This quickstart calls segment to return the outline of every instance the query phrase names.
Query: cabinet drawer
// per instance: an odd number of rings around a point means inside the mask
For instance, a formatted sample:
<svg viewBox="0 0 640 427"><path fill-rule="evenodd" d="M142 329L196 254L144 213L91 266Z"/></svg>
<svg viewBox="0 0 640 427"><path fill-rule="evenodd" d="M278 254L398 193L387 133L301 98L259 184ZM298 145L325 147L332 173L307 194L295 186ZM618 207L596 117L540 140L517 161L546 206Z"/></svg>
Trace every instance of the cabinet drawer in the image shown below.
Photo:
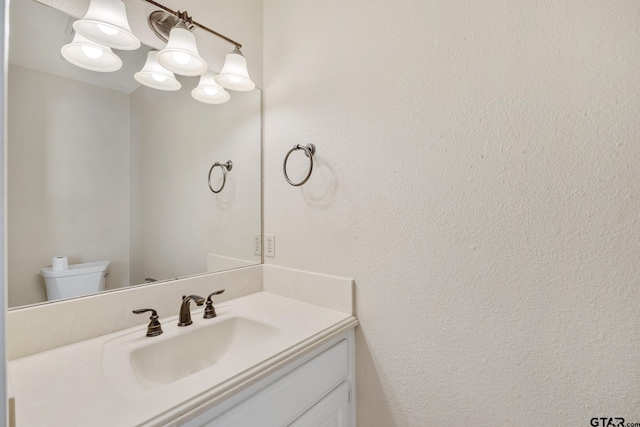
<svg viewBox="0 0 640 427"><path fill-rule="evenodd" d="M334 346L289 373L214 419L203 425L207 427L272 427L287 426L343 382L347 380L348 372L348 349L346 340L342 340Z"/></svg>

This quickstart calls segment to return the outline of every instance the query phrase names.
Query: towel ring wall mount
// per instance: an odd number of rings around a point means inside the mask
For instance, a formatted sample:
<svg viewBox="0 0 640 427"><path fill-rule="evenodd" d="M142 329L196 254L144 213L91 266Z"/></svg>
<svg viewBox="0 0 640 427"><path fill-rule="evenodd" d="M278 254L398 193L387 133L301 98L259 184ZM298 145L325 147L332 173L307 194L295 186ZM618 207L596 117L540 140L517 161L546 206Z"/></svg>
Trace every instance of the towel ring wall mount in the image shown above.
<svg viewBox="0 0 640 427"><path fill-rule="evenodd" d="M313 156L316 152L316 148L314 144L309 144L305 146L299 144L295 144L291 150L289 150L284 159L283 166L283 172L286 180L290 185L295 186L300 186L306 183L310 177L313 169ZM308 172L306 176L301 182L297 183L292 182L287 173L287 162L290 156L293 152L298 150L303 150L305 154L309 159L309 168Z"/></svg>
<svg viewBox="0 0 640 427"><path fill-rule="evenodd" d="M226 178L227 172L232 170L233 164L231 160L230 160L225 163L221 163L217 162L212 165L209 171L208 176L208 185L210 189L213 193L220 193L224 189L226 182ZM217 190L214 189L211 184L211 176L213 171L215 167L219 167L222 169L223 177L222 183L219 189Z"/></svg>

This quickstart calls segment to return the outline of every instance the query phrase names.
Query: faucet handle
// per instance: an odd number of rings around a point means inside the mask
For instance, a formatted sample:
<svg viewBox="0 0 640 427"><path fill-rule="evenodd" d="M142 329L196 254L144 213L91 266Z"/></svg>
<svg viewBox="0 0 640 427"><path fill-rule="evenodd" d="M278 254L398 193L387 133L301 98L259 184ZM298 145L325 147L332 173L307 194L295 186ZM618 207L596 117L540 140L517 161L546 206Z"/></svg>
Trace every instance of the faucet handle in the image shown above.
<svg viewBox="0 0 640 427"><path fill-rule="evenodd" d="M213 318L217 316L217 314L213 305L211 297L217 295L221 294L226 291L224 289L222 290L216 291L208 295L206 302L206 307L204 311L204 315L203 318L208 319Z"/></svg>
<svg viewBox="0 0 640 427"><path fill-rule="evenodd" d="M135 314L140 314L151 311L152 313L150 317L150 322L147 328L146 337L152 337L157 336L163 333L161 326L161 324L158 320L159 317L155 309L146 308L148 309L139 309L131 311Z"/></svg>

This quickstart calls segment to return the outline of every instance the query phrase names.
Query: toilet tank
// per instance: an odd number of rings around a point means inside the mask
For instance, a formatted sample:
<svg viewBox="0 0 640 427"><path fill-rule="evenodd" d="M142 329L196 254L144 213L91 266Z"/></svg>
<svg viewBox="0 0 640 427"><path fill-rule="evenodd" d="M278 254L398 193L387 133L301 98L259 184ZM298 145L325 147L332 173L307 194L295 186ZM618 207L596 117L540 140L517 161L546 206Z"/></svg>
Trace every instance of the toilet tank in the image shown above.
<svg viewBox="0 0 640 427"><path fill-rule="evenodd" d="M69 265L67 269L63 270L54 270L50 267L41 268L41 274L45 281L47 296L47 301L76 297L91 294L105 290L105 280L108 273L109 261L99 261L87 263Z"/></svg>

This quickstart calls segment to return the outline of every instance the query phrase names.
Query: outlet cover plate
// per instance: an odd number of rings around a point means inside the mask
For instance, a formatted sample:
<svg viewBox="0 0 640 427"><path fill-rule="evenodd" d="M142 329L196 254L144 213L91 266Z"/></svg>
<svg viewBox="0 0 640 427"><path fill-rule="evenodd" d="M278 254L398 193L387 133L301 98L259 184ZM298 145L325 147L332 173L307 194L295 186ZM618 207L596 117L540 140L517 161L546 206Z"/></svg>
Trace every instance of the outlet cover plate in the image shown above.
<svg viewBox="0 0 640 427"><path fill-rule="evenodd" d="M265 235L265 255L268 257L275 257L275 236L273 235Z"/></svg>
<svg viewBox="0 0 640 427"><path fill-rule="evenodd" d="M262 253L262 243L261 234L257 233L258 234L254 234L254 255L260 256Z"/></svg>

